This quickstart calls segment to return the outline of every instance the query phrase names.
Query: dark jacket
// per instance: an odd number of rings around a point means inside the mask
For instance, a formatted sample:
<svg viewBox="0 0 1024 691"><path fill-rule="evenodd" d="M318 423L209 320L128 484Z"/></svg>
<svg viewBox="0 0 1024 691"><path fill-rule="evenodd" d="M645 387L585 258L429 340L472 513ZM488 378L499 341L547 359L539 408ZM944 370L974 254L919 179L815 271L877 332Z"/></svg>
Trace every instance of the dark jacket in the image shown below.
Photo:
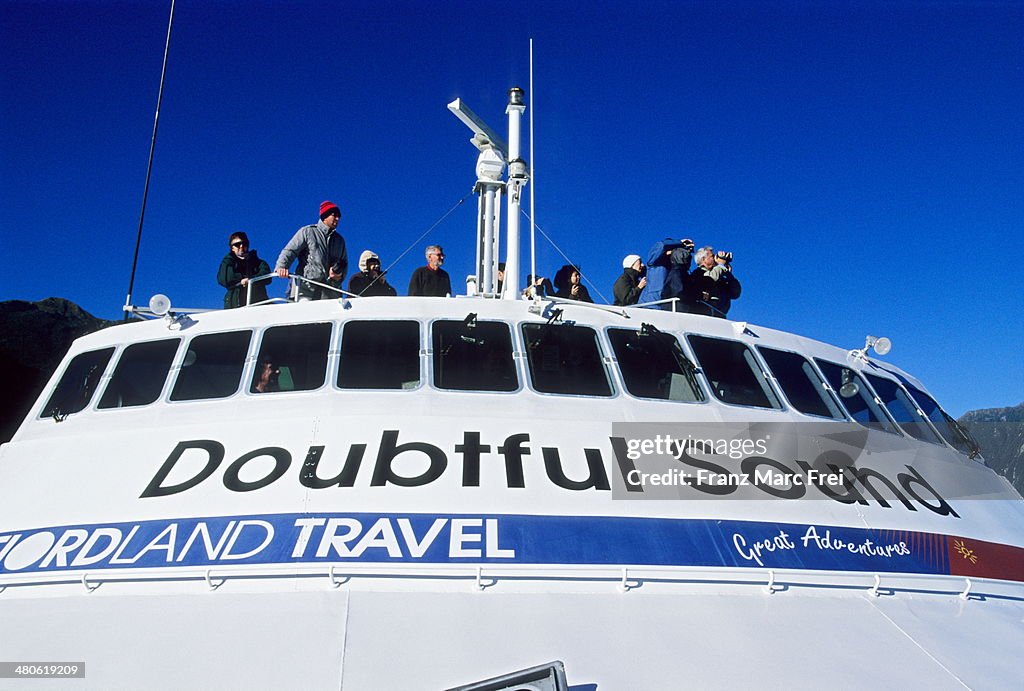
<svg viewBox="0 0 1024 691"><path fill-rule="evenodd" d="M447 272L442 267L432 271L428 266L421 266L414 271L410 280L408 295L413 296L427 296L444 297L452 294L450 278Z"/></svg>
<svg viewBox="0 0 1024 691"><path fill-rule="evenodd" d="M349 280L347 292L362 296L397 296L395 288L388 283L382 274L377 274L376 279L374 275L365 271L354 274Z"/></svg>
<svg viewBox="0 0 1024 691"><path fill-rule="evenodd" d="M224 309L241 307L246 304L247 287L241 285L241 279L266 275L270 273L270 268L266 261L259 258L255 250L250 250L245 259L239 259L231 250L223 259L218 271L218 283L228 289L224 299ZM270 278L252 285L252 302L256 303L268 300L267 288Z"/></svg>
<svg viewBox="0 0 1024 691"><path fill-rule="evenodd" d="M572 289L571 276L573 272L579 273L579 268L572 265L564 265L556 274L553 283L556 290L555 297L566 299L593 303L588 290L582 283L578 284L578 290L575 296L572 295Z"/></svg>
<svg viewBox="0 0 1024 691"><path fill-rule="evenodd" d="M686 300L690 312L723 318L727 315L732 301L739 298L742 290L741 284L736 278L728 265L717 265L709 270L699 265L690 275L690 283L687 289Z"/></svg>
<svg viewBox="0 0 1024 691"><path fill-rule="evenodd" d="M651 247L647 260L647 283L637 302L646 303L674 297L681 297L691 261L691 250L685 249L680 242L669 238L657 242ZM662 309L671 309L671 303L656 306Z"/></svg>
<svg viewBox="0 0 1024 691"><path fill-rule="evenodd" d="M625 306L633 305L637 303L642 289L638 287L639 282L641 277L639 272L628 266L616 281L613 287L614 301L614 305Z"/></svg>

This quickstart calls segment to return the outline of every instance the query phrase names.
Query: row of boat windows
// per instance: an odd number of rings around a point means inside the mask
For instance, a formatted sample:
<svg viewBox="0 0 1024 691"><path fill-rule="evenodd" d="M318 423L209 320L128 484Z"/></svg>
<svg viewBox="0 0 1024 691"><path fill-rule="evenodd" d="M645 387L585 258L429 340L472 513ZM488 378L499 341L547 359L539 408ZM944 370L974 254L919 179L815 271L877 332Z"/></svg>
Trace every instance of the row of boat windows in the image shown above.
<svg viewBox="0 0 1024 691"><path fill-rule="evenodd" d="M626 392L637 398L698 403L707 400L700 381L701 376L715 398L729 405L768 409L783 409L776 385L790 406L806 415L837 420L852 419L867 427L941 444L940 436L963 453L971 451L953 421L931 397L910 384L869 373L862 374L840 364L766 346L751 347L738 341L691 334L685 337L697 362L692 361L677 338L646 323L641 329L607 328L604 334L615 358L605 357L598 333L592 328L569 323L521 323L521 352L514 348L512 328L506 322L478 320L473 313L463 320L437 320L430 325L431 351L421 350L421 323L413 320L345 322L337 352L336 387L351 390L411 390L423 385L425 356L430 354L432 384L437 389L473 392L515 392L521 388L516 358L522 353L530 387L541 394L604 397L614 396L611 371L616 365ZM169 338L124 347L104 388L102 380L116 349L112 347L81 353L72 359L43 409L42 417L62 418L85 409L102 386L97 409L143 406L159 401L169 376L174 374L168 397L172 402L225 398L237 393L248 362L254 331L201 334L190 339L179 363L175 366L182 338ZM263 331L247 386L249 394L315 390L325 385L331 356L332 322L270 327Z"/></svg>

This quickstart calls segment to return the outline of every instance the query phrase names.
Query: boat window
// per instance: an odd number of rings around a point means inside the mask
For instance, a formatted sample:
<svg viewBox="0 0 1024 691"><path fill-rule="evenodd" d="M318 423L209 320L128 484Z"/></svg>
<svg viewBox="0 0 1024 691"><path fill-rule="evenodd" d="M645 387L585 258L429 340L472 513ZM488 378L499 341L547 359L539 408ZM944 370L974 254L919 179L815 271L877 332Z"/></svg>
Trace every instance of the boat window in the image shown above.
<svg viewBox="0 0 1024 691"><path fill-rule="evenodd" d="M793 352L758 346L759 351L789 402L795 409L804 414L842 420L845 416L834 399L825 388L821 379L809 361L801 355Z"/></svg>
<svg viewBox="0 0 1024 691"><path fill-rule="evenodd" d="M715 396L722 401L729 404L765 408L782 408L755 358L753 353L747 346L740 342L694 335L689 335L688 339L692 347Z"/></svg>
<svg viewBox="0 0 1024 691"><path fill-rule="evenodd" d="M88 405L114 351L113 347L82 353L74 357L68 365L41 413L41 418L51 417L61 419L70 414L80 412Z"/></svg>
<svg viewBox="0 0 1024 691"><path fill-rule="evenodd" d="M541 324L533 323L522 325L530 374L534 390L545 393L597 396L612 396L612 390L602 359L596 335L593 329L566 323L554 324Z"/></svg>
<svg viewBox="0 0 1024 691"><path fill-rule="evenodd" d="M317 389L324 384L332 325L327 322L271 327L264 332L250 387L250 393L266 393L282 391L301 391Z"/></svg>
<svg viewBox="0 0 1024 691"><path fill-rule="evenodd" d="M697 383L694 364L687 357L677 339L670 334L663 332L645 323L640 331L616 328L608 329L608 336L618 362L627 391L637 397L690 402L704 401L704 396Z"/></svg>
<svg viewBox="0 0 1024 691"><path fill-rule="evenodd" d="M853 370L835 363L815 359L831 388L838 393L840 401L852 419L869 428L887 432L896 433L896 429L876 402L863 379Z"/></svg>
<svg viewBox="0 0 1024 691"><path fill-rule="evenodd" d="M932 397L912 385L906 384L907 388L913 399L924 414L932 423L944 439L959 452L972 457L978 455L980 448L977 442L963 426L942 409Z"/></svg>
<svg viewBox="0 0 1024 691"><path fill-rule="evenodd" d="M123 351L114 371L113 375L100 400L98 407L104 409L146 405L158 400L181 340L176 338L130 345Z"/></svg>
<svg viewBox="0 0 1024 691"><path fill-rule="evenodd" d="M917 407L907 394L893 381L889 379L870 374L866 374L867 379L890 414L903 431L913 438L933 443L941 443L922 416L918 414Z"/></svg>
<svg viewBox="0 0 1024 691"><path fill-rule="evenodd" d="M196 336L189 344L170 397L171 401L198 400L228 397L238 390L252 334L250 330Z"/></svg>
<svg viewBox="0 0 1024 691"><path fill-rule="evenodd" d="M351 321L345 324L341 345L339 370L337 384L340 388L359 389L416 389L420 383L420 324L415 321Z"/></svg>
<svg viewBox="0 0 1024 691"><path fill-rule="evenodd" d="M432 323L434 385L441 389L491 391L514 391L519 387L512 352L511 331L505 322L477 321L475 314L469 314L465 320L442 320Z"/></svg>

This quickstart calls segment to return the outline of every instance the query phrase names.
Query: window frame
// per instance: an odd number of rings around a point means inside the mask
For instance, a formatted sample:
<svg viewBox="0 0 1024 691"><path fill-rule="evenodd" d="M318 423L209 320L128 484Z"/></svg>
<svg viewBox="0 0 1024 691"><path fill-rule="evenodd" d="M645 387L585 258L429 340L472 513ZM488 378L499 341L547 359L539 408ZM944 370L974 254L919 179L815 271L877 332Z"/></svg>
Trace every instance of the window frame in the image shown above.
<svg viewBox="0 0 1024 691"><path fill-rule="evenodd" d="M68 417L88 411L95 412L98 403L97 392L106 389L106 381L110 376L112 364L117 356L119 350L117 345L104 345L77 353L69 358L65 354L65 364L54 384L47 388L48 394L40 407L35 419L39 421L54 420L54 413L47 415L43 413L49 406L59 387L74 361L81 356L106 350L111 350L109 355L95 387L91 393L88 402L79 411L65 413L62 420L66 420Z"/></svg>
<svg viewBox="0 0 1024 691"><path fill-rule="evenodd" d="M173 380L178 368L179 358L184 358L181 352L182 344L187 340L179 336L174 336L169 338L157 338L134 342L121 344L112 359L116 358L113 368L108 372L106 385L103 389L103 393L95 404L96 412L103 414L113 411L135 410L156 404L166 402L169 398L171 388L170 385ZM106 408L100 408L99 404L111 384L123 357L126 351L135 346L151 343L155 343L170 340L177 340L177 348L164 377L164 381L159 394L151 403L129 406L117 406Z"/></svg>
<svg viewBox="0 0 1024 691"><path fill-rule="evenodd" d="M753 410L783 412L788 412L788 400L781 396L772 384L772 378L770 370L751 344L738 340L717 336L702 332L685 332L685 339L693 353L695 362L698 366L699 373L704 380L704 384L711 393L711 397L718 403L725 406L746 410ZM741 404L722 400L718 395L707 374L705 366L696 353L696 349L690 341L691 337L696 337L741 345L750 353L757 367L764 384L768 389L766 396L773 405L767 407ZM755 371L755 377L759 373Z"/></svg>
<svg viewBox="0 0 1024 691"><path fill-rule="evenodd" d="M253 366L252 362L255 358L258 328L253 327L240 329L226 329L196 334L185 340L185 347L179 347L179 352L172 367L173 383L169 385L164 399L167 404L172 405L193 404L228 400L242 395L247 388L245 383L250 380L252 374L251 370ZM199 338L232 333L244 333L249 332L249 341L240 376L234 392L227 396L210 398L193 398L174 400L171 397L186 358L193 342Z"/></svg>
<svg viewBox="0 0 1024 691"><path fill-rule="evenodd" d="M333 348L330 355L333 360L333 367L329 359L329 379L331 388L336 392L343 393L363 392L404 393L420 390L427 386L428 378L428 359L429 350L424 342L425 324L417 318L399 318L382 319L378 318L363 318L347 319L341 322L336 330L333 341ZM377 323L382 322L396 322L413 323L417 325L417 355L418 379L417 386L408 389L402 388L352 388L340 386L338 381L341 372L342 350L346 330L351 323Z"/></svg>
<svg viewBox="0 0 1024 691"><path fill-rule="evenodd" d="M543 327L549 323L546 321L522 321L515 324L516 337L520 339L520 349L513 354L522 361L522 374L524 386L535 395L542 396L552 396L560 398L573 397L606 401L618 398L622 393L619 388L615 371L619 368L612 366L615 360L607 354L611 352L610 343L603 342L602 335L603 330L590 324L579 324L573 321L567 321L551 325L555 328L564 325L589 329L593 334L600 361L609 390L608 395L596 395L592 394L547 392L538 390L534 385L528 350L528 341L525 329L532 326Z"/></svg>
<svg viewBox="0 0 1024 691"><path fill-rule="evenodd" d="M845 408L839 400L837 395L814 362L813 357L799 351L788 348L765 344L755 344L753 348L766 369L769 377L775 384L788 411L819 421L849 422L851 420ZM764 356L761 349L766 349L798 356L802 358L810 367L821 389L832 402L841 417L827 416L821 416L802 411L794 405L781 381L775 374L768 361Z"/></svg>
<svg viewBox="0 0 1024 691"><path fill-rule="evenodd" d="M641 329L634 329L628 326L606 325L600 332L604 337L610 356L607 361L616 377L615 384L624 396L641 401L662 402L675 404L680 403L690 405L708 405L711 400L711 396L706 390L707 381L702 384L702 369L693 353L688 350L688 342L676 332L657 329L662 333L674 338L683 353L694 366L694 382L702 399L693 401L646 397L633 394L629 389L611 337L611 331L615 330L639 333Z"/></svg>
<svg viewBox="0 0 1024 691"><path fill-rule="evenodd" d="M849 417L851 421L870 431L880 432L906 438L905 434L902 429L891 416L885 406L870 385L862 372L849 365L840 363L823 357L813 356L812 360L817 370L842 405L842 409ZM822 363L830 364L843 369L849 369L856 375L866 387L874 402L882 412L883 417L889 428L874 427L857 420L842 401L842 397L839 392L833 388L824 372Z"/></svg>
<svg viewBox="0 0 1024 691"><path fill-rule="evenodd" d="M319 321L304 321L266 325L254 331L250 351L247 357L243 375L243 381L242 392L247 396L258 398L264 398L278 394L309 394L323 390L331 379L331 375L336 371L336 365L333 361L340 347L340 343L337 339L337 322L333 320L321 320ZM314 389L296 389L284 391L275 391L262 393L252 391L253 381L259 361L266 333L273 329L322 324L330 325L331 330L328 336L324 377L324 381Z"/></svg>
<svg viewBox="0 0 1024 691"><path fill-rule="evenodd" d="M421 348L421 360L425 360L427 371L427 381L432 391L453 394L467 393L474 394L490 394L506 396L519 393L524 390L526 374L520 364L520 355L524 352L516 338L516 323L499 318L489 319L479 319L480 322L503 324L508 330L510 343L513 371L516 377L516 387L510 390L464 389L443 388L436 384L436 374L434 364L434 327L439 322L456 322L463 321L456 317L437 317L429 320L426 325L426 333L421 328L421 345L425 341L425 348Z"/></svg>
<svg viewBox="0 0 1024 691"><path fill-rule="evenodd" d="M941 435L934 429L930 420L925 416L914 398L897 380L866 371L862 373L863 379L867 382L878 401L882 401L881 405L906 438L911 440L943 446L945 442ZM924 424L926 431L932 435L932 439L920 438L906 430L889 409L888 405L882 400L877 389L872 381L872 377L888 382L896 387L898 391L902 392L913 406L911 414L920 418L914 424Z"/></svg>

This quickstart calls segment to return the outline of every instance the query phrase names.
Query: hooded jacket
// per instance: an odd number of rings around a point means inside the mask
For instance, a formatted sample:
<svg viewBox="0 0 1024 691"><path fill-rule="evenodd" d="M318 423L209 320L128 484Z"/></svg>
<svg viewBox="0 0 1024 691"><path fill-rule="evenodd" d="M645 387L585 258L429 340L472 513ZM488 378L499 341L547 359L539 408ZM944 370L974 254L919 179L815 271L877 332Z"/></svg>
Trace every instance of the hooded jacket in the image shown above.
<svg viewBox="0 0 1024 691"><path fill-rule="evenodd" d="M671 238L667 238L654 243L650 249L647 260L647 283L637 302L646 303L674 297L682 297L683 289L689 270L692 251L683 247L682 243ZM671 304L652 306L663 309L671 309Z"/></svg>

